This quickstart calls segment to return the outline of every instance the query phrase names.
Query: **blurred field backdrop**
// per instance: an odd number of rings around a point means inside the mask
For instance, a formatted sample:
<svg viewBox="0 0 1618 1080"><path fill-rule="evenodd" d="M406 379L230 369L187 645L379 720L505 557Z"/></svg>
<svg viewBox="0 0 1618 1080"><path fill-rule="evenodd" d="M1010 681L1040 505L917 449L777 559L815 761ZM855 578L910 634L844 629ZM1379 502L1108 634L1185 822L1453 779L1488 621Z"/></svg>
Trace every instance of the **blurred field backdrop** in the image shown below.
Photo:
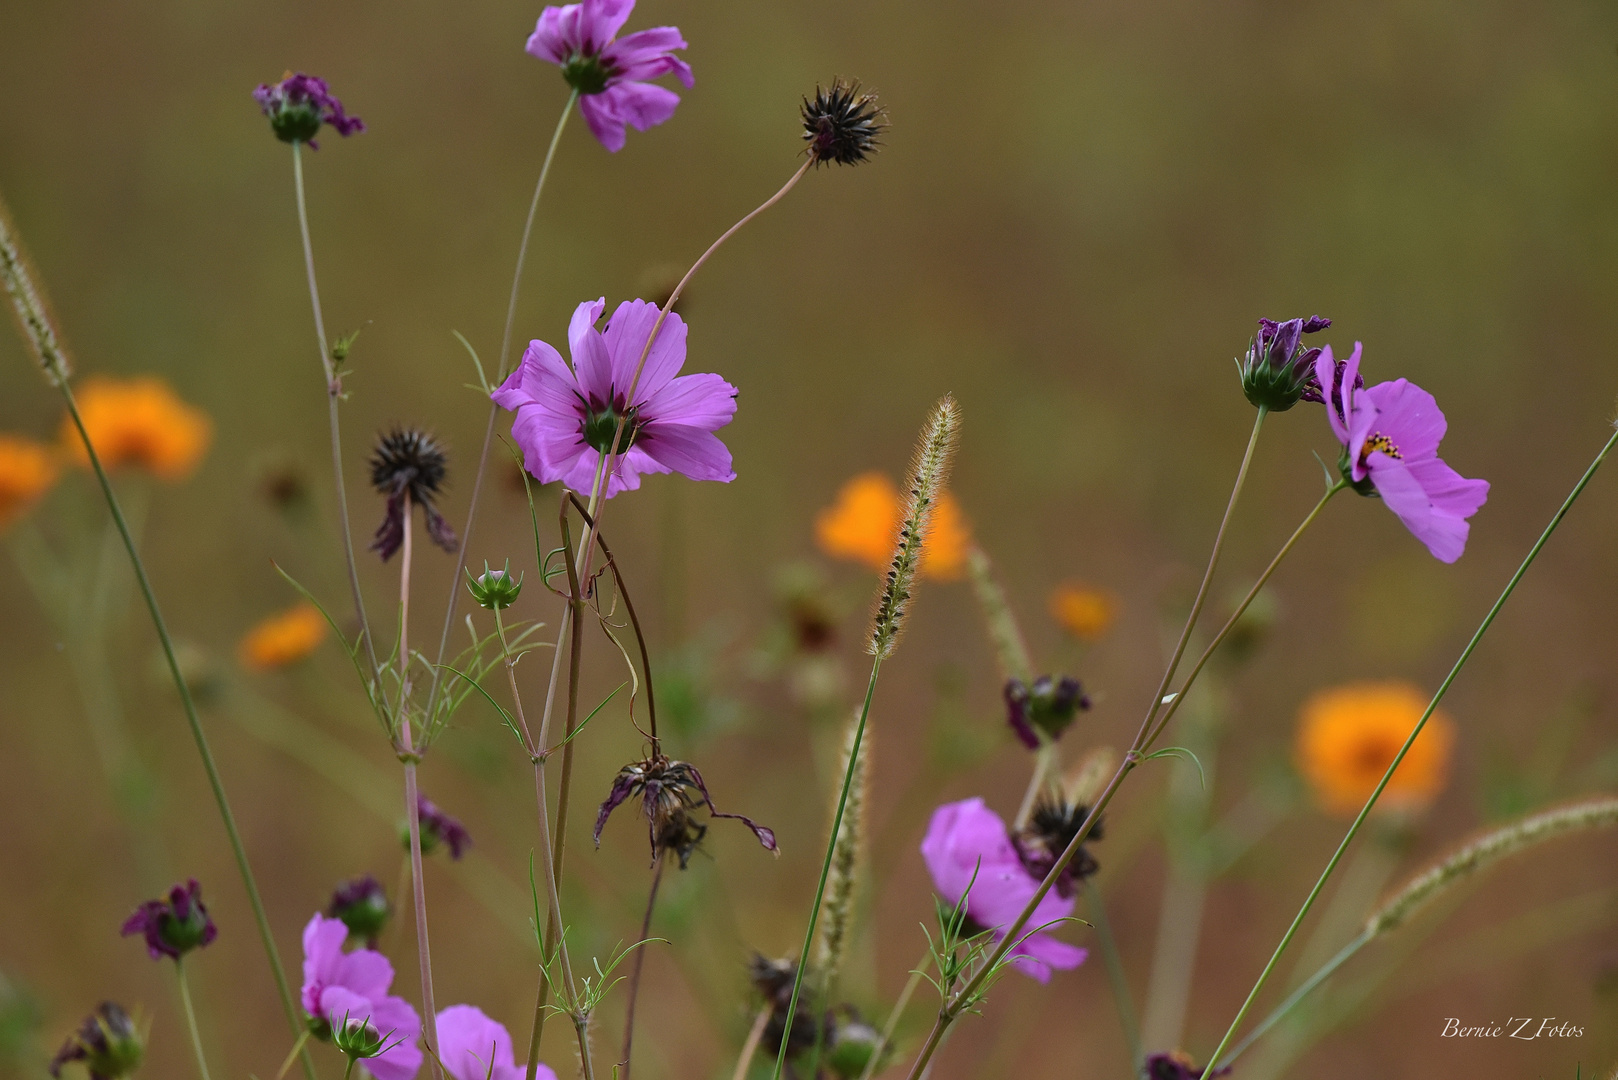
<svg viewBox="0 0 1618 1080"><path fill-rule="evenodd" d="M688 871L669 879L640 1006L644 1078L726 1076L749 1019L745 958L796 951L823 840L838 719L864 675L857 640L873 573L816 551L813 520L849 477L874 468L897 476L930 402L953 390L966 417L955 490L974 535L995 560L1042 669L1079 674L1098 703L1064 739L1064 750L1128 742L1201 566L1252 418L1230 366L1261 316L1330 315L1340 348L1363 339L1371 378L1411 377L1434 392L1451 420L1444 456L1495 486L1457 566L1437 564L1381 505L1339 498L1275 579L1273 628L1183 716L1208 750L1213 817L1271 791L1281 820L1210 889L1183 1042L1199 1058L1211 1049L1342 831L1291 772L1299 706L1316 690L1356 679L1407 679L1428 693L1604 435L1618 389L1618 9L1596 2L973 2L800 4L642 0L629 26L679 25L698 81L673 120L610 156L573 121L542 205L516 333L559 342L579 300L652 295L794 167L798 97L840 73L880 91L894 125L874 164L811 175L698 276L686 302L692 371L718 371L741 388L730 486L658 477L612 504L607 529L648 620L672 753L700 763L721 805L774 825L786 855L772 861L742 829L716 828ZM367 871L396 888L398 775L334 643L280 671L245 671L236 644L251 625L294 602L271 558L346 610L288 160L248 94L289 67L322 74L371 130L307 157L315 251L331 333L362 327L343 415L356 533L380 519L362 468L373 432L398 420L430 426L454 453L446 513L462 518L485 411L454 329L494 357L522 213L565 90L555 70L521 52L541 5L169 0L132 4L0 0L0 184L40 267L81 373L158 374L213 419L212 448L184 483L123 475L159 593L207 688L205 714L288 963L297 967L299 930L339 880ZM218 1072L270 1077L287 1051L285 1027L200 768L115 549L103 623L89 609L105 514L84 473L72 468L24 526L47 530L75 578L53 589L66 621L48 615L9 556L0 570L0 970L7 980L2 1049L49 1052L99 999L142 1004L155 1025L147 1077L192 1073L170 977L115 931L136 902L177 876L202 878L221 939L190 965ZM1314 1078L1589 1077L1618 1059L1618 840L1598 834L1541 848L1482 879L1442 923L1369 948L1342 974L1348 987L1406 959L1289 1073ZM1618 467L1608 466L1546 552L1446 702L1457 731L1447 785L1376 873L1404 876L1487 822L1618 784ZM932 805L977 794L1009 818L1027 781L1028 756L1007 731L993 659L968 585L928 582L875 702L871 854L876 878L846 988L880 1018L921 953L930 889L916 846ZM439 1002L476 1002L525 1040L536 974L522 881L533 833L529 774L488 711L469 705L423 767L424 791L468 824L474 853L427 867ZM953 1036L935 1076L1122 1077L1129 1062L1098 952L1089 963L1044 987L1012 974ZM626 814L590 852L589 811L640 743L615 702L581 743L567 902L592 950L633 938L646 886L644 834ZM1164 762L1142 773L1113 806L1096 884L1106 898L1137 1003L1152 967L1165 871L1164 796L1196 781L1186 765ZM1245 586L1314 500L1332 440L1318 408L1306 405L1269 421L1215 595ZM60 405L12 333L0 334L0 429L55 441ZM499 454L470 557L532 568L526 509ZM1111 591L1119 617L1099 643L1079 650L1047 615L1047 594L1068 579ZM1442 1039L1446 1017L1476 1024L1526 1016L1572 1020L1583 1038L1531 1041ZM842 616L829 653L793 654L785 611L807 588ZM434 639L452 558L422 548L415 639ZM97 754L122 729L129 799L152 807L136 839ZM590 638L585 683L597 699L620 680L606 642ZM418 986L407 918L384 941L413 1000ZM364 559L374 618L386 613L396 578ZM557 606L531 587L516 613L551 621ZM544 1056L566 1075L572 1058L555 1023ZM931 1009L922 996L903 1030L910 1052ZM604 1013L603 1041L616 1043L618 1001Z"/></svg>

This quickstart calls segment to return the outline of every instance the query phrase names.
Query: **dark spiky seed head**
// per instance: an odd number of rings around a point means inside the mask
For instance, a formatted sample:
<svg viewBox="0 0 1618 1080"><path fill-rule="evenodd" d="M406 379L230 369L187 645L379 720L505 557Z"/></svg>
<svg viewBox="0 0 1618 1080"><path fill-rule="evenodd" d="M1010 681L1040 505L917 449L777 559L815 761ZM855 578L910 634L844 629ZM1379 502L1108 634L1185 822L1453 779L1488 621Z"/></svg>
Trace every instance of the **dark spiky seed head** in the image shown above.
<svg viewBox="0 0 1618 1080"><path fill-rule="evenodd" d="M429 504L438 493L447 473L447 453L433 436L418 429L397 427L380 438L370 461L372 484L381 495L393 497L408 489L413 503Z"/></svg>
<svg viewBox="0 0 1618 1080"><path fill-rule="evenodd" d="M885 108L879 104L873 94L862 92L860 84L836 79L829 88L818 87L814 99L804 98L801 112L808 151L817 165L832 162L847 165L859 164L875 153L880 144L880 136L888 127Z"/></svg>

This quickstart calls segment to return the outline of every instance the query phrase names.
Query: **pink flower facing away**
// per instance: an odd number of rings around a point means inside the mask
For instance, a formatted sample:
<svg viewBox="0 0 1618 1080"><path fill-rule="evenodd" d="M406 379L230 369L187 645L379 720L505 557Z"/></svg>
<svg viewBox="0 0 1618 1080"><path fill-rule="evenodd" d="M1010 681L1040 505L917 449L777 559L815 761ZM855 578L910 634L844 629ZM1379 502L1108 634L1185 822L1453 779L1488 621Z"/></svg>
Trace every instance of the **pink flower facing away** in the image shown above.
<svg viewBox="0 0 1618 1080"><path fill-rule="evenodd" d="M626 124L643 132L670 119L680 100L675 92L646 81L672 72L688 89L694 84L690 67L672 53L688 47L676 27L660 27L639 31L614 41L633 9L635 0L585 0L578 4L545 8L525 50L535 57L560 65L565 80L580 94L579 107L591 131L606 149L615 153L625 145Z"/></svg>
<svg viewBox="0 0 1618 1080"><path fill-rule="evenodd" d="M388 994L394 974L391 963L380 953L366 948L344 953L343 946L350 932L343 922L316 914L305 927L302 1005L308 1015L335 1027L345 1022L366 1022L383 1037L388 1049L376 1057L363 1060L363 1067L378 1080L413 1080L423 1062L423 1052L416 1043L422 1026L416 1010L404 999Z"/></svg>
<svg viewBox="0 0 1618 1080"><path fill-rule="evenodd" d="M1359 374L1362 347L1358 342L1347 361L1338 366L1328 345L1315 362L1316 379L1325 394L1328 419L1345 452L1339 465L1345 478L1362 494L1378 494L1415 537L1439 560L1452 564L1462 555L1469 533L1468 519L1485 503L1490 486L1487 481L1464 478L1436 455L1447 422L1432 395L1404 378L1361 388Z"/></svg>
<svg viewBox="0 0 1618 1080"><path fill-rule="evenodd" d="M1027 872L1010 840L1003 820L978 797L938 807L932 818L920 849L940 896L953 905L970 889L966 906L967 917L981 928L993 930L998 941L1036 891L1040 881ZM1087 950L1061 941L1044 932L1027 932L1070 915L1076 900L1061 898L1053 888L1039 903L1022 932L1026 938L1010 952L1016 968L1045 984L1054 970L1076 969L1087 957Z"/></svg>
<svg viewBox="0 0 1618 1080"><path fill-rule="evenodd" d="M441 1063L454 1080L524 1080L525 1068L515 1064L512 1040L506 1027L493 1020L476 1007L468 1005L455 1005L436 1014ZM553 1070L541 1063L536 1068L536 1080L558 1080Z"/></svg>
<svg viewBox="0 0 1618 1080"><path fill-rule="evenodd" d="M578 305L569 328L572 369L550 344L532 340L519 365L491 398L516 414L511 433L523 453L525 469L545 484L560 480L575 491L590 492L603 453L610 449L620 417L627 417L616 463L605 490L608 497L639 487L641 474L677 472L695 480L731 481L735 478L730 452L713 432L729 423L736 410L736 388L714 373L676 376L686 358L686 326L677 314L669 314L648 357L631 402L626 399L636 367L659 311L656 305L640 300L623 302L601 333L594 328L606 306L604 298Z"/></svg>

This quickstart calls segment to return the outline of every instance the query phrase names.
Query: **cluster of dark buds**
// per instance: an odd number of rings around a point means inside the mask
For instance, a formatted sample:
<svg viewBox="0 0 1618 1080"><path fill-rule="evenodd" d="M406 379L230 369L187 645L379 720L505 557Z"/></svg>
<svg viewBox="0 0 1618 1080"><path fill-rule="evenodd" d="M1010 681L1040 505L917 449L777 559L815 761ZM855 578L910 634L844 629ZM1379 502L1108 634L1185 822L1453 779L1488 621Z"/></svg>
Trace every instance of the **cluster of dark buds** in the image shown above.
<svg viewBox="0 0 1618 1080"><path fill-rule="evenodd" d="M867 1072L880 1048L884 1060L887 1055L880 1032L865 1020L856 1007L846 1003L828 1011L817 1021L805 1003L806 995L801 993L794 1016L787 1054L788 1061L800 1064L814 1054L818 1043L820 1067L845 1080L854 1080ZM772 960L756 953L749 965L749 980L771 1013L764 1029L761 1044L769 1053L779 1056L797 965L790 959Z"/></svg>
<svg viewBox="0 0 1618 1080"><path fill-rule="evenodd" d="M1091 702L1077 679L1065 675L1058 679L1047 674L1035 679L1031 686L1016 678L1007 679L1003 692L1008 712L1008 722L1020 740L1030 749L1039 749L1042 735L1052 740L1059 738L1079 712L1091 709Z"/></svg>
<svg viewBox="0 0 1618 1080"><path fill-rule="evenodd" d="M675 851L683 869L691 852L705 835L706 829L691 819L691 811L705 807L711 817L741 820L753 833L764 848L779 854L774 832L743 815L718 812L713 803L701 774L694 765L657 754L650 758L625 765L616 776L607 798L600 806L593 836L598 847L602 831L612 811L631 797L639 796L647 822L653 861L665 850Z"/></svg>
<svg viewBox="0 0 1618 1080"><path fill-rule="evenodd" d="M835 79L829 89L818 87L814 99L804 98L801 111L807 151L817 166L833 162L844 165L860 164L875 153L880 144L880 137L887 127L885 108L880 105L873 94L862 92L860 83Z"/></svg>
<svg viewBox="0 0 1618 1080"><path fill-rule="evenodd" d="M470 834L459 820L445 812L425 796L418 793L417 803L421 848L423 855L428 855L447 844L452 860L458 861L472 845ZM407 852L409 847L408 824L402 831L401 841Z"/></svg>
<svg viewBox="0 0 1618 1080"><path fill-rule="evenodd" d="M502 570L491 570L486 561L484 573L473 579L470 569L466 570L469 590L476 602L486 610L498 610L510 607L520 596L523 581L522 576L512 578L508 560Z"/></svg>
<svg viewBox="0 0 1618 1080"><path fill-rule="evenodd" d="M217 929L201 899L199 882L193 878L183 885L174 885L166 898L144 901L120 928L122 936L143 935L150 955L155 961L167 957L178 961L185 953L209 944L217 937Z"/></svg>
<svg viewBox="0 0 1618 1080"><path fill-rule="evenodd" d="M1204 1080L1205 1069L1195 1067L1191 1058L1182 1051L1174 1051L1167 1053L1155 1053L1148 1056L1142 1067L1142 1076L1147 1080ZM1215 1072L1207 1073L1208 1079L1229 1075L1232 1069L1228 1066Z"/></svg>
<svg viewBox="0 0 1618 1080"><path fill-rule="evenodd" d="M282 141L292 143L305 142L313 149L319 149L314 137L323 125L329 124L345 137L365 130L365 124L360 118L347 116L341 101L331 94L326 81L318 77L288 71L278 83L260 85L252 93L270 123L275 135Z"/></svg>
<svg viewBox="0 0 1618 1080"><path fill-rule="evenodd" d="M427 532L431 539L446 551L453 553L458 549L454 530L433 505L447 474L447 453L432 435L417 429L397 427L380 437L370 462L372 487L387 500L384 520L377 530L370 548L386 561L401 547L404 538L406 504L422 507Z"/></svg>
<svg viewBox="0 0 1618 1080"><path fill-rule="evenodd" d="M74 1061L83 1063L92 1080L118 1080L135 1072L141 1064L144 1056L144 1041L137 1024L122 1007L109 1001L102 1003L63 1044L49 1064L51 1077L59 1077L63 1066Z"/></svg>
<svg viewBox="0 0 1618 1080"><path fill-rule="evenodd" d="M1314 362L1321 352L1320 348L1305 348L1300 341L1303 335L1316 333L1330 326L1332 320L1314 315L1307 319L1295 318L1282 322L1266 319L1259 319L1260 332L1252 339L1244 359L1237 361L1243 392L1251 404L1275 412L1287 411L1301 400L1321 401L1321 396L1310 396Z"/></svg>
<svg viewBox="0 0 1618 1080"><path fill-rule="evenodd" d="M351 938L365 941L366 948L375 949L380 935L392 913L392 907L381 884L370 873L341 884L334 892L327 911L328 916L340 920L348 928Z"/></svg>
<svg viewBox="0 0 1618 1080"><path fill-rule="evenodd" d="M1090 806L1042 798L1035 803L1027 824L1014 832L1011 839L1024 868L1036 879L1043 880L1078 833L1089 813ZM1088 842L1103 839L1103 819L1098 818L1087 839L1057 879L1054 886L1058 894L1065 899L1073 896L1084 881L1099 871L1099 864L1088 849Z"/></svg>

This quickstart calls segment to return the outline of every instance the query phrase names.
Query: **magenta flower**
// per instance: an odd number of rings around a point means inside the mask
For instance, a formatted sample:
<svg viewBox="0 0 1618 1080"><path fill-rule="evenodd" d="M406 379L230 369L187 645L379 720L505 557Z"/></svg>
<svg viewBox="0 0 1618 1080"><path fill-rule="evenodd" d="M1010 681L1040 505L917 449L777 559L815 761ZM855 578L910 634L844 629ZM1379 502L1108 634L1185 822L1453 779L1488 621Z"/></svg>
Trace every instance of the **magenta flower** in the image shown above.
<svg viewBox="0 0 1618 1080"><path fill-rule="evenodd" d="M1469 531L1468 519L1484 504L1490 487L1488 481L1465 479L1436 455L1447 424L1432 395L1404 378L1363 388L1359 375L1361 345L1357 342L1350 358L1339 367L1329 346L1315 362L1316 381L1323 391L1331 428L1344 449L1338 468L1360 494L1380 496L1413 535L1439 560L1452 564L1463 554Z"/></svg>
<svg viewBox="0 0 1618 1080"><path fill-rule="evenodd" d="M525 1069L515 1064L512 1040L506 1027L491 1019L478 1008L468 1005L455 1005L437 1013L437 1028L441 1063L454 1080L523 1080ZM536 1066L536 1080L558 1080L553 1070L542 1063Z"/></svg>
<svg viewBox="0 0 1618 1080"><path fill-rule="evenodd" d="M330 1030L346 1023L367 1023L382 1039L386 1048L380 1055L364 1060L364 1067L378 1080L412 1080L423 1062L423 1053L416 1043L422 1026L417 1012L405 999L388 994L395 973L389 960L380 953L366 948L344 953L343 946L350 932L344 922L315 914L307 925L303 934L304 957L301 1003L307 1014Z"/></svg>
<svg viewBox="0 0 1618 1080"><path fill-rule="evenodd" d="M713 432L729 423L736 410L736 388L714 373L676 376L686 357L686 326L677 314L669 314L654 343L630 402L628 392L658 313L658 306L638 299L620 304L602 333L594 328L605 307L605 298L579 304L568 328L572 369L548 343L532 340L520 363L491 399L516 414L511 434L523 452L525 469L545 484L559 480L576 491L591 491L602 454L611 448L620 417L626 418L615 468L607 482L606 497L639 487L641 474L678 472L694 480L732 481L735 477L730 452Z"/></svg>
<svg viewBox="0 0 1618 1080"><path fill-rule="evenodd" d="M319 149L314 137L323 125L330 125L343 137L366 131L366 126L361 119L347 114L341 101L331 94L327 82L318 77L288 72L279 83L259 85L253 92L253 97L271 123L272 129L279 139L286 142L305 142L313 149Z"/></svg>
<svg viewBox="0 0 1618 1080"><path fill-rule="evenodd" d="M661 27L638 31L615 42L614 38L632 12L635 0L585 0L578 4L545 8L525 48L534 57L561 65L563 77L580 95L579 107L594 136L612 153L624 147L626 124L643 132L671 118L680 100L675 92L646 81L672 72L689 89L694 83L690 67L671 53L688 47L677 28Z"/></svg>
<svg viewBox="0 0 1618 1080"><path fill-rule="evenodd" d="M967 919L979 928L993 930L998 941L1036 891L1040 882L1025 869L1001 819L979 797L940 806L934 813L920 849L938 892L944 900L954 905L970 889L966 905ZM1070 915L1075 903L1072 897L1064 899L1053 889L1040 900L1023 931L1024 939L1009 952L1017 969L1045 984L1054 970L1069 970L1081 965L1088 951L1058 940L1046 932L1028 932Z"/></svg>
<svg viewBox="0 0 1618 1080"><path fill-rule="evenodd" d="M217 937L217 929L202 900L199 883L193 878L186 883L173 886L165 899L144 901L121 927L121 936L142 935L152 959L157 960L167 957L178 960L187 952L210 944Z"/></svg>

